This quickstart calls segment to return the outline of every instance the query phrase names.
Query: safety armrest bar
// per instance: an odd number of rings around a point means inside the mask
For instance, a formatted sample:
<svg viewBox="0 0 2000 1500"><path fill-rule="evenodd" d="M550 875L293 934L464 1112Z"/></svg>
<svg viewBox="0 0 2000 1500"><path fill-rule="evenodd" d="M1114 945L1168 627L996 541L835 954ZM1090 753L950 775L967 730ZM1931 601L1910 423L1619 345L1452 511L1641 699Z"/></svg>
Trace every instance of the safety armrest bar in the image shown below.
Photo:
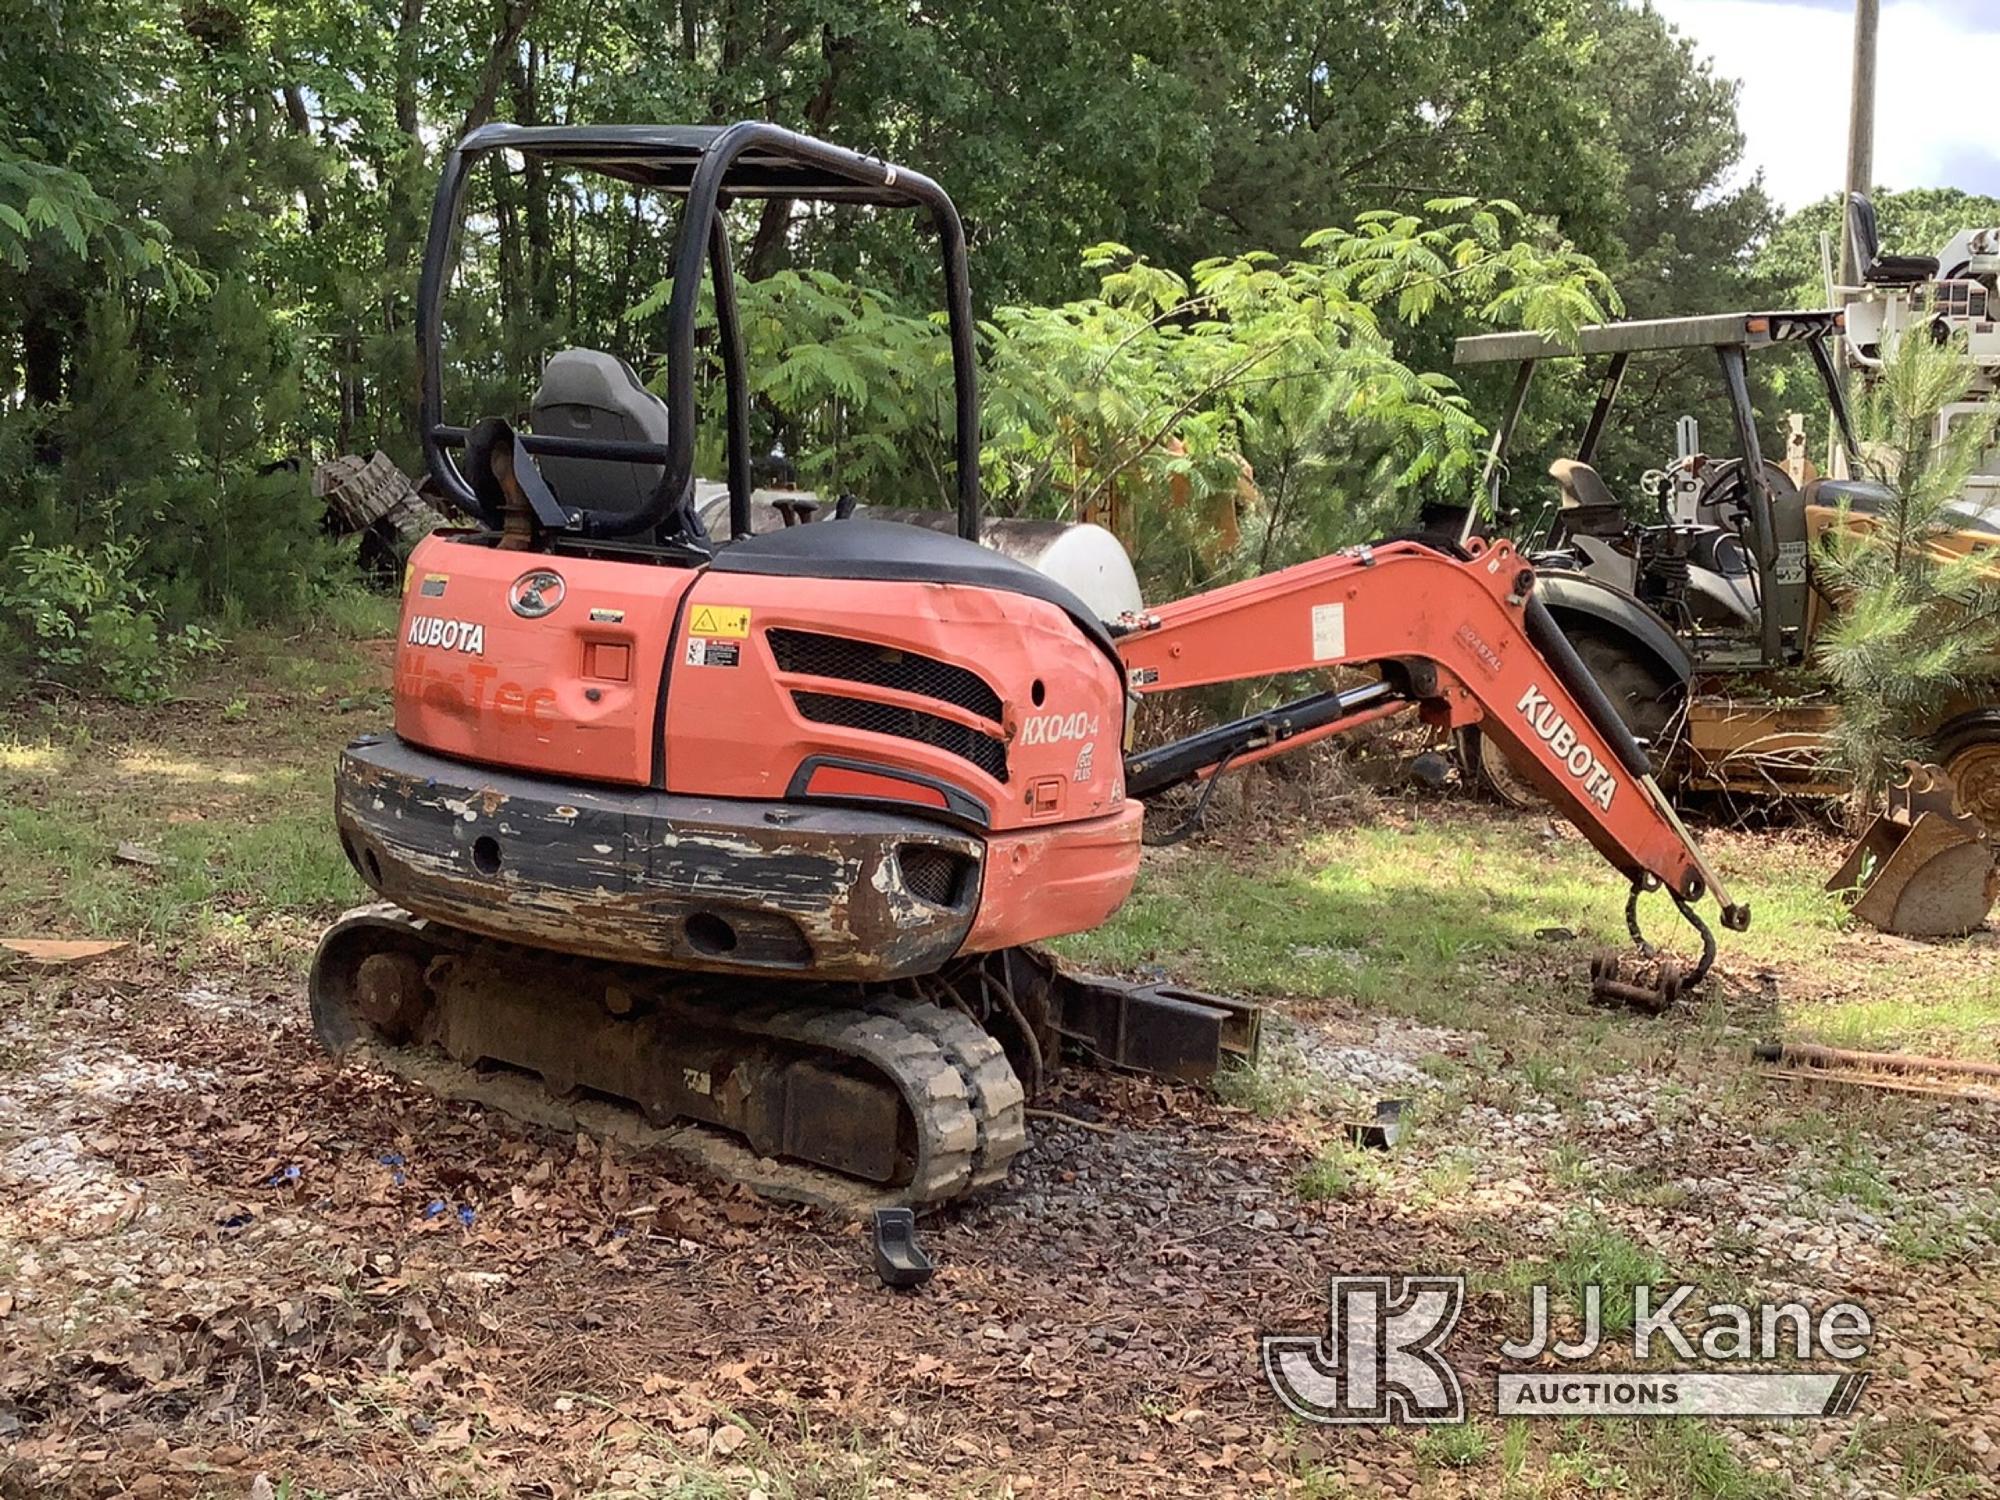
<svg viewBox="0 0 2000 1500"><path fill-rule="evenodd" d="M666 461L668 450L667 445L631 440L582 438L526 433L519 433L519 441L531 454L616 461L660 464ZM433 440L445 448L463 449L468 442L469 428L440 424L429 429Z"/></svg>

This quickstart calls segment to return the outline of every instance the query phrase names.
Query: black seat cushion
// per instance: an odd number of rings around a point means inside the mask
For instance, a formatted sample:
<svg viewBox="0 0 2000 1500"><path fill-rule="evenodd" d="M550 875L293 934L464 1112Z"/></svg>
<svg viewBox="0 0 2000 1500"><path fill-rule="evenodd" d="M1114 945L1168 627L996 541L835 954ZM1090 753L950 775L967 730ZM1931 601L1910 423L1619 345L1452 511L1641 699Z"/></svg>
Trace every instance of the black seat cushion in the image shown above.
<svg viewBox="0 0 2000 1500"><path fill-rule="evenodd" d="M1863 272L1862 280L1869 285L1908 285L1928 280L1936 274L1939 268L1938 258L1927 256L1879 255L1870 262Z"/></svg>
<svg viewBox="0 0 2000 1500"><path fill-rule="evenodd" d="M1895 501L1895 491L1888 486L1872 480L1820 478L1808 484L1803 496L1805 504L1832 507L1844 504L1857 515L1878 515Z"/></svg>
<svg viewBox="0 0 2000 1500"><path fill-rule="evenodd" d="M962 538L903 523L854 519L811 522L747 537L720 547L711 565L712 571L813 578L949 583L1011 592L1050 602L1063 610L1115 661L1116 647L1104 625L1075 594L1036 569Z"/></svg>

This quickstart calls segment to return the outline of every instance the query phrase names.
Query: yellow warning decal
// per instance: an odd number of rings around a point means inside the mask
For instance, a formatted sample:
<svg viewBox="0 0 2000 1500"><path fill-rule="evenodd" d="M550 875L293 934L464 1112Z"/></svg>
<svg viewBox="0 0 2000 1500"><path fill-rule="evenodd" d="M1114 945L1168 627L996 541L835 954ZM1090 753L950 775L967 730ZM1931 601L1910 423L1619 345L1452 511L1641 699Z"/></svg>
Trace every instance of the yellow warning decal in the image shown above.
<svg viewBox="0 0 2000 1500"><path fill-rule="evenodd" d="M694 636L747 639L752 612L749 607L699 605L694 608L689 626L689 633Z"/></svg>

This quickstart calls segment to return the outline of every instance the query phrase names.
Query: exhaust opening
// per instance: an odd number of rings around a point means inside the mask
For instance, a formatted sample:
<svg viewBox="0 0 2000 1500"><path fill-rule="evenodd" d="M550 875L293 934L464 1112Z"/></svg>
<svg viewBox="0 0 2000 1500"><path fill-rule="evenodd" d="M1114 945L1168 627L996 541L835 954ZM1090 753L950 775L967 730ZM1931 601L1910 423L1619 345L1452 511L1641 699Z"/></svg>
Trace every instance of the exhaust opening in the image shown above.
<svg viewBox="0 0 2000 1500"><path fill-rule="evenodd" d="M956 851L925 844L902 844L897 847L896 857L904 885L915 895L926 902L949 909L958 909L966 893L974 862Z"/></svg>
<svg viewBox="0 0 2000 1500"><path fill-rule="evenodd" d="M711 912L703 911L689 915L684 922L684 930L689 943L697 952L710 956L719 956L733 951L737 945L737 936L732 926L723 918Z"/></svg>

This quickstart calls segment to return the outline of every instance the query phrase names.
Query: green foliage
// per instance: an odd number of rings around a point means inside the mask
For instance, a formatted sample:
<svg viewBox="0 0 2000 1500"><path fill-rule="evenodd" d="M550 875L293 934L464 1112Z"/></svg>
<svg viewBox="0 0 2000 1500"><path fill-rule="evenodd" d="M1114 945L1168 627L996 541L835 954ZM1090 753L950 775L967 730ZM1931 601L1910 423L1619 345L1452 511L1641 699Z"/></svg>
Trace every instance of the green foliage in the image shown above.
<svg viewBox="0 0 2000 1500"><path fill-rule="evenodd" d="M1313 1160L1299 1174L1296 1181L1296 1192L1303 1201L1350 1200L1372 1196L1382 1184L1385 1175L1378 1160L1345 1140L1335 1140L1327 1143Z"/></svg>
<svg viewBox="0 0 2000 1500"><path fill-rule="evenodd" d="M948 491L952 405L950 349L940 320L907 312L899 303L822 271L783 271L740 287L740 305L752 397L775 418L771 438L784 444L803 485L831 495L851 490L881 505L921 505ZM698 458L705 473L723 472L721 366L718 358L711 364L711 417ZM671 284L663 283L630 314L637 322L663 307Z"/></svg>
<svg viewBox="0 0 2000 1500"><path fill-rule="evenodd" d="M1429 1429L1417 1438L1412 1451L1420 1461L1437 1467L1469 1468L1484 1462L1492 1448L1492 1430L1486 1422L1475 1416L1462 1422Z"/></svg>
<svg viewBox="0 0 2000 1500"><path fill-rule="evenodd" d="M72 372L70 401L43 428L64 456L59 466L37 464L27 450L32 413L0 425L0 535L25 532L88 552L121 555L130 578L148 595L149 611L172 625L216 617L238 622L300 615L329 586L346 556L319 534L319 508L297 468L282 461L286 428L297 406L297 380L286 343L259 297L243 282L225 278L204 302L205 337L172 367L146 360L138 345L138 321L122 299L106 293L89 302Z"/></svg>
<svg viewBox="0 0 2000 1500"><path fill-rule="evenodd" d="M1084 252L1100 283L1096 295L1051 306L1000 306L982 326L983 481L996 512L1072 519L1099 515L1116 503L1138 514L1136 563L1153 589L1167 594L1225 572L1265 568L1393 529L1425 489L1463 495L1482 431L1449 381L1399 359L1396 340L1424 320L1457 311L1491 324L1524 322L1562 335L1618 306L1616 292L1591 260L1510 203L1436 200L1423 215L1372 211L1352 227L1321 230L1292 261L1261 253L1200 261L1185 277L1112 242ZM820 272L781 273L744 288L743 315L754 396L809 487L853 491L880 503L936 507L949 490L952 373L942 322ZM1218 511L1246 524L1235 555L1217 545ZM654 316L669 295L663 282L631 310L635 323ZM720 465L719 398L702 448L709 466Z"/></svg>
<svg viewBox="0 0 2000 1500"><path fill-rule="evenodd" d="M1856 809L1866 808L1899 762L1920 752L1920 733L2000 640L2000 593L1986 559L1945 545L1957 526L1951 510L1985 452L2000 436L2000 408L1984 407L1940 430L1940 409L1964 397L1973 374L1962 343L1911 337L1890 350L1860 404L1859 423L1871 470L1891 491L1879 513L1863 517L1844 509L1820 549L1820 584L1836 603L1838 612L1820 634L1817 655L1833 686L1842 714L1833 733L1833 752L1854 777Z"/></svg>
<svg viewBox="0 0 2000 1500"><path fill-rule="evenodd" d="M144 543L133 564L163 618L258 617L309 608L329 562L304 485L269 465L381 447L410 469L417 461L413 297L430 191L443 147L479 123L771 119L919 167L950 187L969 229L990 396L985 472L1000 509L1051 516L1128 501L1145 511L1143 567L1164 587L1226 574L1394 525L1423 491L1461 489L1474 400L1427 376L1471 317L1558 328L1610 302L1601 286L1552 273L1550 223L1647 297L1695 296L1694 266L1734 264L1755 234L1757 194L1724 189L1737 145L1729 96L1655 14L1612 0L1328 0L1308 16L1281 0L1218 8L1179 0L905 6L881 0L681 0L668 8L557 0L180 5L173 0L56 0L19 7L0 34L0 542ZM732 209L763 439L783 439L808 483L893 503L926 504L948 481L950 407L937 345L934 247L899 214L778 202ZM582 183L543 164L491 160L476 173L447 320L457 354L452 414L516 413L549 351L583 342L655 362L657 317L626 318L669 258L676 216L626 184ZM1554 394L1530 416L1542 431L1574 402ZM1303 235L1331 221L1351 227L1297 256ZM705 432L703 468L719 472L719 443Z"/></svg>
<svg viewBox="0 0 2000 1500"><path fill-rule="evenodd" d="M144 222L137 230L123 222L116 207L96 192L85 177L0 145L0 262L17 271L27 269L38 239L55 239L79 260L99 253L130 269L162 266L166 260L165 246L156 225Z"/></svg>
<svg viewBox="0 0 2000 1500"><path fill-rule="evenodd" d="M1600 1287L1601 1327L1608 1336L1631 1329L1635 1315L1635 1287L1642 1286L1660 1287L1667 1281L1667 1267L1656 1253L1593 1215L1574 1215L1563 1227L1554 1257L1545 1271L1554 1288L1568 1297L1570 1308L1581 1317L1590 1287Z"/></svg>
<svg viewBox="0 0 2000 1500"><path fill-rule="evenodd" d="M1215 1076L1214 1087L1219 1098L1228 1105L1249 1111L1264 1119L1281 1118L1303 1107L1312 1098L1313 1084L1306 1065L1295 1049L1282 1050L1268 1043L1253 1062L1229 1060Z"/></svg>
<svg viewBox="0 0 2000 1500"><path fill-rule="evenodd" d="M33 670L45 680L135 703L152 702L164 696L178 671L194 658L220 649L219 638L198 624L165 631L149 592L133 577L139 549L135 545L111 543L89 552L72 545L37 546L31 536L9 548L0 571L0 608L23 620Z"/></svg>

